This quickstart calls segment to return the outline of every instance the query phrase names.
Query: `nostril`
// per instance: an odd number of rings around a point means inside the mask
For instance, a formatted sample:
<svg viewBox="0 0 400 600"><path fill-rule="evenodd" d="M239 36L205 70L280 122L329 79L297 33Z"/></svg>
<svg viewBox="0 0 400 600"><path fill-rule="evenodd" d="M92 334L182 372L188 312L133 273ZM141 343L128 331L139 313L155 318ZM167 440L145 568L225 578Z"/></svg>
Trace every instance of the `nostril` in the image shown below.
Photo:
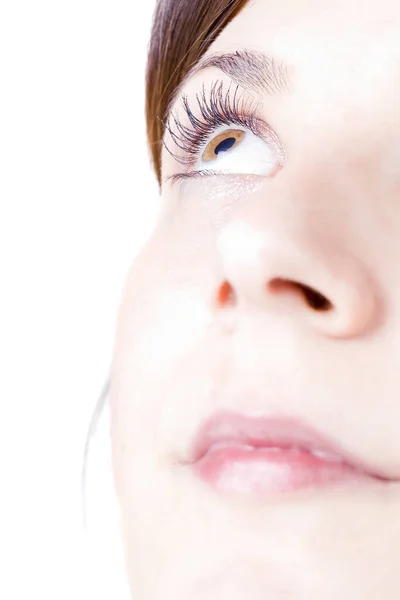
<svg viewBox="0 0 400 600"><path fill-rule="evenodd" d="M231 305L235 304L236 297L233 289L231 285L228 281L224 281L222 285L219 287L218 294L218 303L223 306L227 305Z"/></svg>
<svg viewBox="0 0 400 600"><path fill-rule="evenodd" d="M290 289L300 292L309 307L317 311L327 311L332 309L333 307L332 303L323 295L314 289L301 283L277 278L271 281L269 285L270 290L275 292L284 291Z"/></svg>
<svg viewBox="0 0 400 600"><path fill-rule="evenodd" d="M303 293L306 301L309 306L315 310L322 311L327 311L332 309L333 307L332 303L324 296L318 292L309 287L302 284L297 284Z"/></svg>

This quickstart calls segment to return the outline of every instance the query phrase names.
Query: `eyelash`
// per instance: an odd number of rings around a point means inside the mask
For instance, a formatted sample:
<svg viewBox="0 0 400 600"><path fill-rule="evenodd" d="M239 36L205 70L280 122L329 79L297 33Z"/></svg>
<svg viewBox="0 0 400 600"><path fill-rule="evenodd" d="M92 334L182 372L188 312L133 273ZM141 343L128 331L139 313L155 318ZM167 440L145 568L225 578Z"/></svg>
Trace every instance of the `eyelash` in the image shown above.
<svg viewBox="0 0 400 600"><path fill-rule="evenodd" d="M188 168L193 167L197 160L200 149L204 146L211 134L220 126L238 125L250 130L257 136L262 137L262 127L260 121L257 117L259 106L255 104L253 98L247 98L239 94L241 88L237 85L233 93L230 86L225 93L222 82L217 82L212 85L211 92L207 94L204 83L201 94L196 94L196 98L202 119L197 118L190 107L187 95L183 95L181 99L184 110L190 122L190 126L184 125L175 114L171 114L167 122L162 124L169 133L175 145L184 152L183 156L173 153L163 141L164 147L175 160ZM190 177L197 177L214 174L215 172L208 170L179 173L166 178L173 181ZM175 131L171 128L174 123Z"/></svg>

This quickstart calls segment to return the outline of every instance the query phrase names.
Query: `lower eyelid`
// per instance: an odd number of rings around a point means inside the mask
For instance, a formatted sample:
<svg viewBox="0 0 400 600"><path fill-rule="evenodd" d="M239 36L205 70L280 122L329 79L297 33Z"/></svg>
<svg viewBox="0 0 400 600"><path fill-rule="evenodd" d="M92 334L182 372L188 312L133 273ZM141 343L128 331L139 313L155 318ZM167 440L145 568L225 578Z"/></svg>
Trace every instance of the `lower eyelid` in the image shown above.
<svg viewBox="0 0 400 600"><path fill-rule="evenodd" d="M169 182L174 183L181 180L190 179L200 178L208 176L213 176L220 175L229 174L222 171L204 170L197 171L193 171L189 172L178 173L168 176L163 179L163 183Z"/></svg>

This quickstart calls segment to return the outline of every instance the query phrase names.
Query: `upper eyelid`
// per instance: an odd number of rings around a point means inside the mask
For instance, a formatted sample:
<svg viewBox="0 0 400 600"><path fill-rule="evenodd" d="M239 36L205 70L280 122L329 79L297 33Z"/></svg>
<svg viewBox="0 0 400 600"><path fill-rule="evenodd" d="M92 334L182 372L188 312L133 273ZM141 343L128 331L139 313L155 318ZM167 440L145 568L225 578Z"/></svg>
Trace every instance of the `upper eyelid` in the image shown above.
<svg viewBox="0 0 400 600"><path fill-rule="evenodd" d="M231 80L226 90L227 81L219 79L210 82L210 89L206 89L204 82L201 88L201 93L197 92L194 101L189 102L187 94L182 94L181 99L184 114L188 117L190 125L186 125L173 111L165 124L165 133L169 132L171 138L174 144L185 153L181 157L171 151L166 143L164 134L163 141L163 146L172 157L179 163L189 165L193 164L194 158L202 144L218 125L225 126L230 123L243 126L258 136L262 135L258 122L266 123L259 115L259 108L261 103L256 103L255 96ZM193 103L195 101L200 112L199 119L193 112ZM175 122L176 132L171 129L171 120Z"/></svg>
<svg viewBox="0 0 400 600"><path fill-rule="evenodd" d="M162 121L164 126L169 124L174 115L176 116L182 113L184 117L187 113L184 106L186 100L191 108L196 102L200 92L204 99L204 81L203 81L200 90L200 86L195 93L195 100L190 100L187 91L182 90L182 92L175 98L167 112L166 119ZM235 97L238 90L240 92L242 100L245 96L248 104L257 102L256 96L251 92L242 86L236 83L230 78L226 81L220 78L210 81L210 88L209 96L214 88L218 84L223 86L227 84L228 88L226 96L230 93L230 88L235 85ZM259 108L263 105L259 101L256 106L253 107L254 112L260 113ZM165 128L164 137L167 132L167 128Z"/></svg>
<svg viewBox="0 0 400 600"><path fill-rule="evenodd" d="M246 49L224 52L217 52L204 57L186 74L169 103L165 114L169 115L182 92L195 76L212 68L218 69L222 73L226 75L229 79L248 91L265 96L281 95L285 96L290 95L294 92L294 82L296 71L294 65L285 61L281 58L258 51Z"/></svg>
<svg viewBox="0 0 400 600"><path fill-rule="evenodd" d="M200 113L199 117L204 117L201 106L206 108L209 114L212 102L213 100L215 105L215 97L218 93L217 103L224 104L223 109L231 110L232 114L242 114L246 113L263 120L261 113L262 103L258 101L254 95L240 85L236 84L231 80L227 83L224 80L219 79L210 82L210 89L206 91L204 81L200 89L195 92L195 98L189 99L188 93L183 93L177 98L172 110L168 114L163 122L164 130L163 140L168 132L171 133L171 121L174 120L175 124L181 126L188 128L193 125L190 118L188 124L183 124L183 118L188 116L188 109L193 115L195 120L202 124L205 123L201 119L194 115L193 104ZM233 94L231 87L235 85L235 90ZM225 91L224 85L228 85L228 89ZM201 102L198 100L201 95Z"/></svg>

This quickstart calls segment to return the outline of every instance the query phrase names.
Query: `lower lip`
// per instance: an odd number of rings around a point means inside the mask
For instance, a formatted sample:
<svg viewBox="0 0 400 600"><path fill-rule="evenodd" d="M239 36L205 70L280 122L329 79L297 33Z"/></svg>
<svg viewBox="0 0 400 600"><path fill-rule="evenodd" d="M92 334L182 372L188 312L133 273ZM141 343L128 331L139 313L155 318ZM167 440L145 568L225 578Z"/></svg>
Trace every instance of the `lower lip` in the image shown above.
<svg viewBox="0 0 400 600"><path fill-rule="evenodd" d="M369 475L345 463L318 457L303 449L285 448L274 449L262 448L247 449L242 446L229 445L211 448L202 458L193 465L194 473L212 487L220 491L233 491L245 494L275 494L292 492L308 488L322 487L335 483L353 480L372 479Z"/></svg>

